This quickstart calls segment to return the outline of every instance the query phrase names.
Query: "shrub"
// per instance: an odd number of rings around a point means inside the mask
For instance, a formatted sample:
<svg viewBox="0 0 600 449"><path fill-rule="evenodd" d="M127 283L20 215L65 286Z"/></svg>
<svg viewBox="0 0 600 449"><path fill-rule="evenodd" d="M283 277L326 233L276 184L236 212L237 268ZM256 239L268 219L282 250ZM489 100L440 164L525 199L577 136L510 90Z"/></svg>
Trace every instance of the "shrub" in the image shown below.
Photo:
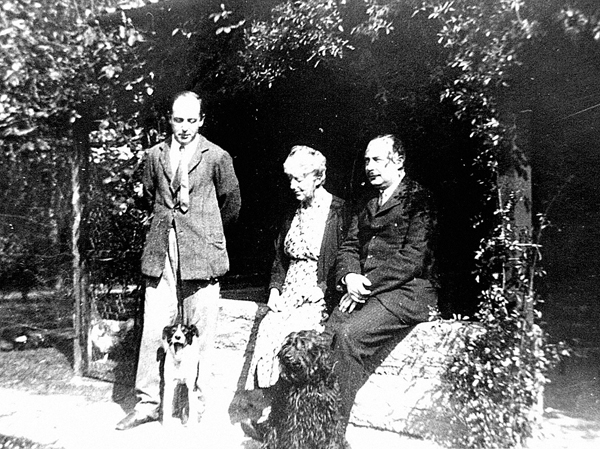
<svg viewBox="0 0 600 449"><path fill-rule="evenodd" d="M450 433L444 437L442 443L450 447L489 448L503 448L518 447L534 434L537 417L541 416L544 385L548 382L547 373L561 357L569 354L563 344L549 344L548 337L536 324L541 315L536 308L537 300L533 286L534 279L544 273L538 266L540 246L537 242L546 222L541 216L537 236L528 229L515 228L512 218L512 212L517 201L516 196L512 195L507 206L498 210L499 223L493 235L482 242L480 251L475 255L479 265L480 281L490 282L482 293L480 307L475 317L483 331L465 333L462 346L448 356L448 368L444 376L442 389L450 408Z"/></svg>

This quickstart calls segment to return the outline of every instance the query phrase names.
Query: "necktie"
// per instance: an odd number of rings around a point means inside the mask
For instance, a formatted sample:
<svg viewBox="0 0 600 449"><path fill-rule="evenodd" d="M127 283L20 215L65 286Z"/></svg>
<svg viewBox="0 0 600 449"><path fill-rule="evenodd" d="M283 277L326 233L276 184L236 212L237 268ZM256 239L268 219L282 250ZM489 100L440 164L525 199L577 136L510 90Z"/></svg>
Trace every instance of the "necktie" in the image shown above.
<svg viewBox="0 0 600 449"><path fill-rule="evenodd" d="M182 145L180 149L179 162L173 181L172 187L177 199L177 205L183 213L187 212L189 205L189 183L187 162L185 156L185 146Z"/></svg>

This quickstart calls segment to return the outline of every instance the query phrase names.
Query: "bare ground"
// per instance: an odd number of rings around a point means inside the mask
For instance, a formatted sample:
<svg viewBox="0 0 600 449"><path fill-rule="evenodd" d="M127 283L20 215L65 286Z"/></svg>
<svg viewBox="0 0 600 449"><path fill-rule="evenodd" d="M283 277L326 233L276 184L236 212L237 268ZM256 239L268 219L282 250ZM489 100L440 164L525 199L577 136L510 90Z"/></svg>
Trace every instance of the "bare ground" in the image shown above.
<svg viewBox="0 0 600 449"><path fill-rule="evenodd" d="M108 403L118 404L117 413L127 408L129 386L104 382L74 382L71 317L72 306L69 300L51 295L32 295L24 301L18 294L0 296L0 335L4 330L24 326L45 331L45 338L37 348L6 351L0 352L0 391L24 392L33 397L38 394L83 399L79 404ZM590 338L571 338L574 354L550 374L551 382L545 389L545 402L546 410L542 434L530 444L531 448L554 448L558 449L574 447L591 448L600 446L600 355L595 338L596 324L583 323L580 328L588 327L592 330ZM30 441L25 438L9 438L0 434L0 449L8 449L53 447L52 444L42 444ZM580 320L593 319L588 310L583 312L575 310L574 314L580 313ZM250 448L252 444L247 441L236 447ZM426 447L414 441L408 447ZM561 319L569 311L562 310Z"/></svg>

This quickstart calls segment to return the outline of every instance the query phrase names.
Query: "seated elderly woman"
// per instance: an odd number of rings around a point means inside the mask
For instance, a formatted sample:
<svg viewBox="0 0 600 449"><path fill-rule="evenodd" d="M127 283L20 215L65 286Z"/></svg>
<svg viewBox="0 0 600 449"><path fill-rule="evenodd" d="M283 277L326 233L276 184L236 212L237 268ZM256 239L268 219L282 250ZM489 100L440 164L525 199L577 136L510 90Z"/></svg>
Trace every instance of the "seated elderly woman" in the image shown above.
<svg viewBox="0 0 600 449"><path fill-rule="evenodd" d="M284 163L284 170L290 181L290 187L299 203L296 209L286 216L277 239L269 289L268 312L260 324L257 336L255 349L245 389L268 388L276 384L279 376L278 353L285 339L291 332L303 330L323 330L322 324L336 304L326 304L325 298L335 298L334 267L337 251L346 230L346 216L344 201L327 192L323 186L326 172L326 159L320 152L306 146L294 146Z"/></svg>

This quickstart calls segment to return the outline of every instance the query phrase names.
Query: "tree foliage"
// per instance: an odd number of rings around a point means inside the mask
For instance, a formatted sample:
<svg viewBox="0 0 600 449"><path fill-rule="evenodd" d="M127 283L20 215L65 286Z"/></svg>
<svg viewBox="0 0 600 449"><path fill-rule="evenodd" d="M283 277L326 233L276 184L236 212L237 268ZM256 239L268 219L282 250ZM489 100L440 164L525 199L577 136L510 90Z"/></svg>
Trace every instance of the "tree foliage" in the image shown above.
<svg viewBox="0 0 600 449"><path fill-rule="evenodd" d="M65 0L56 2L40 2L32 0L16 0L3 3L2 10L2 56L7 63L3 66L2 104L4 111L1 124L2 137L27 137L30 142L36 142L35 136L55 136L77 126L83 121L93 121L108 114L115 98L119 98L136 83L142 82L144 78L136 79L131 77L131 70L139 70L144 65L131 50L135 43L143 39L124 17L119 27L111 30L102 29L93 15L99 12L88 8L100 8L97 2L87 5ZM139 91L129 97L139 102ZM42 143L38 143L42 150L48 148Z"/></svg>
<svg viewBox="0 0 600 449"><path fill-rule="evenodd" d="M29 259L29 271L40 265L53 268L52 273L38 273L44 276L58 274L55 269L66 258L60 255L68 248L69 184L70 163L77 160L86 175L83 181L93 180L96 172L89 167L90 133L99 127L115 129L122 138L134 134L137 107L151 92L143 61L133 49L144 39L123 14L117 26L109 29L101 26L96 17L105 11L111 2L27 0L10 0L3 3L0 12L0 57L5 63L0 68L0 136L1 156L7 167L7 188L2 192L3 200L0 212L8 245L2 255L19 264L14 245L23 248L19 256ZM22 223L33 223L38 227L23 226ZM49 263L48 257L59 258ZM44 264L31 262L42 259Z"/></svg>
<svg viewBox="0 0 600 449"><path fill-rule="evenodd" d="M600 42L600 8L592 1L576 1L562 7L558 13L557 17L566 34L575 39L582 39L591 38L597 42Z"/></svg>
<svg viewBox="0 0 600 449"><path fill-rule="evenodd" d="M304 60L317 66L324 58L341 56L345 49L352 49L342 23L342 18L336 2L330 1L285 2L273 8L270 21L256 21L246 31L244 36L247 46L253 50L244 54L244 77L249 82L266 83L270 86L280 76L288 70L292 70L295 63Z"/></svg>
<svg viewBox="0 0 600 449"><path fill-rule="evenodd" d="M471 137L483 140L482 148L495 148L501 146L504 132L495 109L494 95L499 87L505 86L509 70L519 62L519 51L527 41L535 36L538 23L523 0L478 1L474 0L441 1L437 0L337 1L322 2L307 0L283 2L274 8L270 19L254 21L244 32L245 45L244 60L248 65L243 68L246 81L272 86L276 79L290 76L303 65L310 64L331 63L334 58L353 58L352 53L370 54L369 69L377 72L379 65L387 68L392 64L403 64L398 57L391 62L382 59L390 55L382 52L380 58L372 54L373 43L380 40L380 45L398 46L398 38L406 39L404 28L418 34L417 28L433 31L425 37L437 40L440 55L423 75L431 82L440 84L439 100L450 102L455 109L455 117L472 125ZM418 44L409 50L415 52L424 51L419 56L426 59L431 51L430 42L424 38L419 49ZM394 88L387 88L388 93L394 92Z"/></svg>
<svg viewBox="0 0 600 449"><path fill-rule="evenodd" d="M463 246L474 252L481 236L490 231L496 205L496 176L507 166L517 166L524 161L514 144L514 128L502 118L495 100L510 80L511 70L520 63L521 48L543 35L540 12L563 24L567 33L579 39L597 37L598 12L594 2L581 0L565 7L559 1L526 0L344 0L161 2L125 13L114 7L115 1L33 0L7 0L0 11L3 65L0 69L0 136L3 162L11 176L2 181L2 257L14 266L31 267L49 265L39 252L57 257L65 251L69 158L91 147L91 153L83 155L88 193L91 240L85 245L90 254L97 254L102 266L135 266L131 261L139 252L143 231L130 227L146 218L137 205L135 170L144 148L164 137L167 97L183 87L200 91L217 107L207 115L207 129L218 130L226 143L240 140L225 128L235 127L247 137L237 150L241 159L273 162L272 148L303 132L307 141L325 136L345 169L357 150L347 143L381 131L401 131L418 163L416 168L446 202L447 220L465 214ZM298 107L314 108L315 135L306 134L297 111L289 110L293 126L271 113L289 91ZM154 99L143 109L142 102L150 96ZM127 247L127 240L135 242L135 250ZM462 241L455 234L445 241ZM257 171L266 165L256 161Z"/></svg>

